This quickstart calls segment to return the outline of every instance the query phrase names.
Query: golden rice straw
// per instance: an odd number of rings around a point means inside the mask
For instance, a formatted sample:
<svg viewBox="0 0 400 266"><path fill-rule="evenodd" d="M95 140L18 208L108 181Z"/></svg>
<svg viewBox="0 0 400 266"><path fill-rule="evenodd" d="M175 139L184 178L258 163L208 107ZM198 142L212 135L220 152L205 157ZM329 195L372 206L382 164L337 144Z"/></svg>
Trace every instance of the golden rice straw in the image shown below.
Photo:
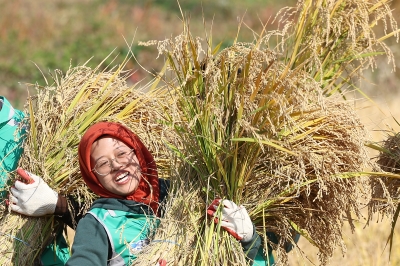
<svg viewBox="0 0 400 266"><path fill-rule="evenodd" d="M64 75L58 71L53 74L54 83L44 88L37 87L37 94L29 98L25 110L29 116L27 122L30 126L29 135L24 147L24 155L19 164L23 168L40 176L54 189L62 195L73 195L84 204L83 212L96 197L86 186L80 177L77 156L77 147L81 136L90 125L98 121L117 121L126 125L139 135L158 161L160 176L165 178L166 170L169 166L167 151L161 140L164 135L162 126L157 123L158 112L153 93L149 84L140 89L133 86L127 86L126 79L129 73L122 71L124 63L117 68L102 71L98 68L94 69L84 66L73 67ZM1 221L2 234L1 257L0 265L29 265L35 259L55 228L56 223L53 217L43 218L36 218L24 217L9 211ZM7 235L13 235L19 237L22 241L7 237ZM161 98L163 93L156 93ZM24 244L29 243L29 248Z"/></svg>

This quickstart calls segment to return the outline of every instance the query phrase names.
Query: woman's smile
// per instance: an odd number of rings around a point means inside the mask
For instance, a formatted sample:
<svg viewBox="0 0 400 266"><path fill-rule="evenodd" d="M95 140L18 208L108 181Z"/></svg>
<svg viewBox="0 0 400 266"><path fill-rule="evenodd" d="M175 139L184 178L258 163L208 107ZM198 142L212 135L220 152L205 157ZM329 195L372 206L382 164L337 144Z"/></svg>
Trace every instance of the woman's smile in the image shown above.
<svg viewBox="0 0 400 266"><path fill-rule="evenodd" d="M128 182L131 177L129 176L129 172L124 172L120 174L115 178L115 182L119 184L124 184Z"/></svg>

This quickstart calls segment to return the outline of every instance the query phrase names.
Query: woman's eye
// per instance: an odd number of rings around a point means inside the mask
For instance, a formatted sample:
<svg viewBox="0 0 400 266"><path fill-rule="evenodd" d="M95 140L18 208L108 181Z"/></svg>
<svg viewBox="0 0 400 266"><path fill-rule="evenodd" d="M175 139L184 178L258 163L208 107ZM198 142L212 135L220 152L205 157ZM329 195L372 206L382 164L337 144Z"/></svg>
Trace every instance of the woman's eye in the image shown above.
<svg viewBox="0 0 400 266"><path fill-rule="evenodd" d="M102 162L98 162L98 167L102 167L107 165L109 163L106 161L100 161Z"/></svg>
<svg viewBox="0 0 400 266"><path fill-rule="evenodd" d="M127 152L126 151L122 151L118 153L117 156L118 157L122 157L126 156Z"/></svg>

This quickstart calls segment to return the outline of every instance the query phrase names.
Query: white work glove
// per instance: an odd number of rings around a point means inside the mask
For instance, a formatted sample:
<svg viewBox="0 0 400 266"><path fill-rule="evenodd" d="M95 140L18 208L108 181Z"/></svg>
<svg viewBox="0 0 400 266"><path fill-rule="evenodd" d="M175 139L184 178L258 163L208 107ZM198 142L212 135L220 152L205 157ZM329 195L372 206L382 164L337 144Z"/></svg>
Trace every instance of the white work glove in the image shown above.
<svg viewBox="0 0 400 266"><path fill-rule="evenodd" d="M25 182L15 181L14 187L11 188L11 193L9 198L10 206L11 210L15 212L29 216L33 216L37 217L42 216L48 214L54 214L58 199L58 193L50 188L43 180L42 178L26 171L21 168L17 168L17 172Z"/></svg>
<svg viewBox="0 0 400 266"><path fill-rule="evenodd" d="M221 202L221 199L215 199L208 208L207 211L208 215L214 217L214 222L218 224L218 215L216 211L221 203L222 203L223 204L221 212L221 227L229 233L238 240L245 242L249 241L252 237L254 232L252 222L246 210L243 206L238 206L233 202L229 200L224 200Z"/></svg>

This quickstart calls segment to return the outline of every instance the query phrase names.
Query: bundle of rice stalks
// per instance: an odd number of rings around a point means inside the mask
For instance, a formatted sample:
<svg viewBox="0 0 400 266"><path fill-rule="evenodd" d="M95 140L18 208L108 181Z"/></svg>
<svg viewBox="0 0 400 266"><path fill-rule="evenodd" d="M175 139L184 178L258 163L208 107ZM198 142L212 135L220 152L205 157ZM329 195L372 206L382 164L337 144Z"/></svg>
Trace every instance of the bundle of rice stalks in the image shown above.
<svg viewBox="0 0 400 266"><path fill-rule="evenodd" d="M198 201L204 203L193 227L196 236L190 240L192 257L179 257L188 265L243 265L243 258L230 257L229 246L235 243L212 232L221 230L208 223L204 215L206 207L214 197L228 198L246 206L259 232L271 246L277 250L279 264L287 264L287 256L284 250L285 243L291 242L294 229L319 248L320 264L326 264L335 247L345 248L342 238L342 224L345 216L351 222L352 214L358 217L360 213L360 197L365 196L364 168L372 168L364 146L367 133L349 102L341 102L336 94L345 95L344 90L356 88L354 77L361 77L363 70L376 67L374 57L383 53L394 65L392 53L383 41L392 36L398 37L398 29L387 1L361 1L357 0L327 1L299 1L296 8L285 8L276 16L282 25L281 30L262 32L253 44L236 42L230 47L218 53L219 46L212 48L211 39L207 39L206 52L202 50L202 40L191 36L188 25L184 20L184 33L172 39L145 44L158 44L159 53L165 55L172 78L167 80L167 85L173 93L178 112L166 115L167 121L183 141L183 146L171 144L171 148L192 168L189 175L181 175L186 182L195 184ZM265 238L266 232L275 232L279 237L278 245ZM384 34L378 37L373 28L379 23L384 23ZM278 36L278 41L274 49L265 49L261 46L271 47L272 36ZM174 261L177 256L173 252L168 254Z"/></svg>
<svg viewBox="0 0 400 266"><path fill-rule="evenodd" d="M96 122L105 120L123 123L139 135L158 161L160 176L166 178L165 174L169 172L169 158L168 153L161 141L164 133L162 126L157 124L158 106L155 102L154 92L149 84L140 89L133 86L128 86L126 82L129 73L122 71L125 63L117 67L101 71L99 67L92 69L84 65L72 68L64 75L57 70L53 77L55 83L43 88L36 86L37 94L27 100L25 112L28 114L29 134L24 147L24 155L19 164L23 168L42 177L54 190L63 195L74 195L83 205L83 212L96 197L87 187L80 177L77 153L77 149L81 136L89 126ZM19 239L2 236L0 265L29 265L40 252L41 248L51 239L57 223L53 217L36 218L24 217L15 213L7 213L1 221L2 231ZM157 93L157 97L162 98L162 93Z"/></svg>
<svg viewBox="0 0 400 266"><path fill-rule="evenodd" d="M379 152L374 161L374 171L370 180L371 192L371 197L368 206L369 221L373 220L374 214L378 214L378 220L386 216L391 220L391 231L388 235L389 251L389 258L390 256L393 244L393 239L396 225L400 212L400 157L400 134L391 130L386 132L387 134L387 138L380 142L367 144L369 147Z"/></svg>
<svg viewBox="0 0 400 266"><path fill-rule="evenodd" d="M399 174L400 172L400 134L398 133L389 134L387 135L387 139L381 142L381 145L382 149L377 158L377 163L381 168L384 171Z"/></svg>
<svg viewBox="0 0 400 266"><path fill-rule="evenodd" d="M377 150L379 152L378 156L374 158L376 163L375 167L376 171L373 179L371 179L372 197L369 204L370 216L377 212L388 216L397 220L398 213L395 218L394 216L400 197L400 134L393 131L387 131L387 137L383 141L376 143L370 143L368 146L373 149Z"/></svg>
<svg viewBox="0 0 400 266"><path fill-rule="evenodd" d="M226 234L214 234L223 230L209 222L205 216L205 208L216 197L227 198L245 206L265 241L277 249L278 264L287 264L285 244L292 241L293 230L297 231L319 248L321 264L325 264L337 245L344 249L341 232L343 216L359 215L359 190L364 184L364 178L353 177L367 166L369 161L363 142L367 134L350 103L341 101L338 97L324 97L320 83L306 72L288 70L285 64L278 62L276 54L272 51L250 43L237 43L219 52L203 54L200 39L194 39L188 30L175 38L158 43L160 53L165 54L173 79L167 80L167 87L173 92L171 101L176 103L176 112L166 115L167 122L179 137L182 143L170 143L171 149L175 150L177 155L190 166L189 174L180 174L182 181L193 185L202 209L194 224L195 237L190 240L191 246L183 249L192 250L190 257L180 257L184 265L222 265L244 265L244 256L233 256L230 248L236 245L236 251L240 251L236 241ZM276 245L265 238L266 232L273 232L280 237ZM171 252L172 260L178 256ZM191 216L189 209L186 215Z"/></svg>

